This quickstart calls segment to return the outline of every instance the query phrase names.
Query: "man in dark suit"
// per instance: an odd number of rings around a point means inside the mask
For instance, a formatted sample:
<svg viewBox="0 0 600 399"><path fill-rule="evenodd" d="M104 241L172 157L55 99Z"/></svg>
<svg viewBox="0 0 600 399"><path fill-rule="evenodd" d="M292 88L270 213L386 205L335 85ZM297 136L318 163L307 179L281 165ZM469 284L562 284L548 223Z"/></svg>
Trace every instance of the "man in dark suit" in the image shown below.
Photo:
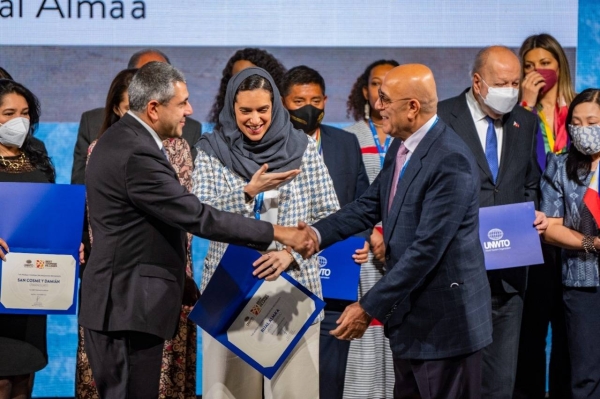
<svg viewBox="0 0 600 399"><path fill-rule="evenodd" d="M536 158L536 146L535 139L537 120L533 114L515 105L517 101L520 78L520 62L510 49L497 45L481 50L475 60L472 76L472 86L457 97L440 102L438 109L439 116L456 131L468 146L478 164L479 205L483 207L533 201L537 204L540 178L540 173ZM527 268L522 267L490 271L488 275L492 294L493 324L493 344L486 348L483 355L483 398L511 399L513 394L524 293L526 288ZM544 213L536 212L535 225L540 233L548 226Z"/></svg>
<svg viewBox="0 0 600 399"><path fill-rule="evenodd" d="M369 186L369 182L357 137L338 128L321 124L324 115L327 98L325 94L325 81L318 71L303 65L292 68L282 78L282 99L294 126L316 139L321 153L330 175L341 207L360 197ZM320 389L320 397L331 399L343 398L345 374L350 342L339 340L329 334L344 309L351 302L326 298L325 317L321 323L319 348L320 358L319 367ZM367 242L365 247L358 249L354 257L359 264L368 260L369 247ZM366 239L368 234L364 234Z"/></svg>
<svg viewBox="0 0 600 399"><path fill-rule="evenodd" d="M307 257L315 248L310 240L306 226L302 224L300 229L286 228L216 210L199 202L197 198L182 187L164 152L161 140L181 136L183 127L192 109L188 101L188 92L183 75L170 65L160 62L151 62L140 69L129 86L130 111L106 131L90 158L86 174L90 222L94 233L94 248L82 280L79 322L84 328L85 346L100 398L156 398L158 394L160 370L164 340L172 338L175 332L184 294L191 304L198 289L185 276L185 253L186 231L208 239L264 249L274 240L286 243ZM269 178L273 184L282 184L299 172L271 173Z"/></svg>
<svg viewBox="0 0 600 399"><path fill-rule="evenodd" d="M383 119L383 130L396 139L388 152L381 172L363 196L313 226L324 247L373 226L382 220L386 253L386 273L361 300L348 306L338 321L338 327L330 333L340 339L350 340L361 337L373 317L383 322L393 354L396 380L394 398L479 398L481 387L481 349L491 343L491 315L490 294L478 232L478 200L477 167L468 148L448 126L436 117L437 97L433 73L425 65L407 64L395 68L387 74L380 88L380 97L376 105Z"/></svg>
<svg viewBox="0 0 600 399"><path fill-rule="evenodd" d="M79 127L76 144L74 150L71 184L85 184L85 170L88 148L92 141L96 139L102 125L104 118L104 107L87 110L82 114ZM154 61L165 62L170 64L170 61L166 55L157 49L143 49L132 55L128 64L128 69L139 68L149 62ZM194 146L199 139L201 134L201 124L192 118L188 118L184 127L182 136L188 143L190 147L192 155L192 160L195 159L197 152Z"/></svg>

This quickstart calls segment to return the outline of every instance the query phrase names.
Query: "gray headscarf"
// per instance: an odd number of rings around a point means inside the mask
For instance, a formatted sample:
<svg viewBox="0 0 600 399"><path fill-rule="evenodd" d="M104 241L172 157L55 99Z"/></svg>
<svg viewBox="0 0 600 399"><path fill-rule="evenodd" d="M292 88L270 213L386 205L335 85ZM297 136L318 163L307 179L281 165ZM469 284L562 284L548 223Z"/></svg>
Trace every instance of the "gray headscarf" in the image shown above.
<svg viewBox="0 0 600 399"><path fill-rule="evenodd" d="M283 172L299 168L308 143L308 136L303 132L294 128L290 121L289 114L283 106L280 94L273 79L264 69L252 67L243 70L231 78L227 86L224 106L219 115L219 121L222 127L210 133L201 136L198 147L210 155L214 155L228 168L245 179L250 180L254 174L263 164L268 163L270 172ZM243 81L251 75L258 75L267 79L273 89L272 114L271 125L260 141L252 142L245 140L243 133L239 130L236 122L234 106L236 91Z"/></svg>

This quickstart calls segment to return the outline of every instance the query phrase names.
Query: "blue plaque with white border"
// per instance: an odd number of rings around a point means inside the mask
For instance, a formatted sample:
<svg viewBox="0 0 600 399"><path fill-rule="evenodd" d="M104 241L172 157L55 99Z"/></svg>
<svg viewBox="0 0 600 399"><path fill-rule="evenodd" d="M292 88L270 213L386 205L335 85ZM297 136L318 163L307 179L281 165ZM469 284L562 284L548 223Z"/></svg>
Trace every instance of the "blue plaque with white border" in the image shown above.
<svg viewBox="0 0 600 399"><path fill-rule="evenodd" d="M0 221L0 237L6 241L10 249L5 261L0 262L0 313L25 314L76 314L76 306L79 257L85 205L85 187L81 185L66 185L43 183L6 183L0 183L0 208L4 211Z"/></svg>
<svg viewBox="0 0 600 399"><path fill-rule="evenodd" d="M286 273L282 273L275 281L267 281L251 275L254 269L252 265L261 255L258 251L240 246L229 245L219 264L205 289L188 317L214 338L269 379L273 377L324 307L324 302Z"/></svg>
<svg viewBox="0 0 600 399"><path fill-rule="evenodd" d="M486 269L490 270L543 264L543 258L539 234L533 225L535 218L535 208L533 202L520 203L480 208L479 227L480 239L485 258Z"/></svg>

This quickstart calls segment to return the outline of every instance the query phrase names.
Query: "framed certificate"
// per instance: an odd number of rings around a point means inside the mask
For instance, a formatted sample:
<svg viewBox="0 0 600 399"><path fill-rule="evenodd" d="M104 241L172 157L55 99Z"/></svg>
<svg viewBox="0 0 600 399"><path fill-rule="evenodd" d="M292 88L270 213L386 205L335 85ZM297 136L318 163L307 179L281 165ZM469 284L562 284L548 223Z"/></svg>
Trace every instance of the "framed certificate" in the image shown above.
<svg viewBox="0 0 600 399"><path fill-rule="evenodd" d="M78 266L78 253L82 235L85 200L85 186L35 183L0 183L0 209L5 210L0 218L0 235L10 247L10 253L6 254L6 261L0 262L0 313L37 314L76 314Z"/></svg>
<svg viewBox="0 0 600 399"><path fill-rule="evenodd" d="M220 263L203 293L188 317L205 331L268 378L272 378L323 308L324 302L284 272L276 281L266 281L252 275L252 263L262 255L257 250L236 246L230 244Z"/></svg>
<svg viewBox="0 0 600 399"><path fill-rule="evenodd" d="M542 264L543 258L539 234L533 225L535 218L535 210L533 202L520 203L480 208L479 227L480 239L485 258L486 269L490 270Z"/></svg>

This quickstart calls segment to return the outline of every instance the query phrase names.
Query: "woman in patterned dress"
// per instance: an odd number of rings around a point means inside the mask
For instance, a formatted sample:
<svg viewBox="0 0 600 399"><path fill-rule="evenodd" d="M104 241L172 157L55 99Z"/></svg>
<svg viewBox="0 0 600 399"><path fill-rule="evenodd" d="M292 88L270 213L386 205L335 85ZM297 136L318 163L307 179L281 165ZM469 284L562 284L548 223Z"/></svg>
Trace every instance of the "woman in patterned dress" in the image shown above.
<svg viewBox="0 0 600 399"><path fill-rule="evenodd" d="M194 183L193 193L204 203L223 210L261 219L284 226L295 226L301 220L310 224L336 211L339 207L333 184L316 146L316 142L304 133L293 128L273 78L263 69L252 67L242 71L231 79L228 84L223 109L219 116L220 128L202 137L199 143L193 179ZM322 313L307 331L274 377L269 380L205 332L202 337L203 347L203 398L261 399L266 398L316 398L319 394L318 360L319 356L319 324L322 319ZM266 253L255 262L254 274L259 278L275 281L284 271L316 295L322 297L318 260L316 256L305 260L298 254L274 242ZM205 289L226 249L227 244L211 241L204 265L201 290Z"/></svg>
<svg viewBox="0 0 600 399"><path fill-rule="evenodd" d="M390 70L399 64L393 60L378 60L369 65L355 83L347 101L347 112L358 122L344 129L356 135L358 139L370 184L380 172L386 152L392 139L381 130L381 117L374 105L378 98L378 91L384 76ZM393 398L394 373L391 349L380 322L374 319L361 339L351 341L346 370L344 389L344 398L353 399L370 399ZM368 262L362 264L358 294L359 299L383 276L385 250L381 228L378 224L370 239L371 251Z"/></svg>
<svg viewBox="0 0 600 399"><path fill-rule="evenodd" d="M55 183L55 172L43 143L32 136L39 122L40 110L39 102L34 94L22 85L7 79L1 79L0 84L0 182L47 183ZM34 373L44 368L48 362L46 335L46 315L39 315L0 314L0 398L26 399L30 397L33 386ZM9 244L0 239L0 243L7 253Z"/></svg>
<svg viewBox="0 0 600 399"><path fill-rule="evenodd" d="M163 352L159 390L159 398L196 399L196 357L197 335L196 325L187 319L190 310L190 306L182 306L179 323L176 335L172 340L165 341ZM105 118L98 139L92 142L88 150L88 158L96 143L103 133L129 110L129 102L127 90L133 76L138 69L127 69L120 72L114 79L109 90L105 107ZM163 140L163 144L170 162L177 173L181 184L189 191L191 190L193 163L189 146L183 138ZM76 381L76 397L83 399L99 399L84 347L82 328L80 326L77 356ZM190 280L193 276L191 260L191 235L188 234L186 271L188 278L186 289L195 290L195 285ZM90 241L93 241L93 234L90 230Z"/></svg>

